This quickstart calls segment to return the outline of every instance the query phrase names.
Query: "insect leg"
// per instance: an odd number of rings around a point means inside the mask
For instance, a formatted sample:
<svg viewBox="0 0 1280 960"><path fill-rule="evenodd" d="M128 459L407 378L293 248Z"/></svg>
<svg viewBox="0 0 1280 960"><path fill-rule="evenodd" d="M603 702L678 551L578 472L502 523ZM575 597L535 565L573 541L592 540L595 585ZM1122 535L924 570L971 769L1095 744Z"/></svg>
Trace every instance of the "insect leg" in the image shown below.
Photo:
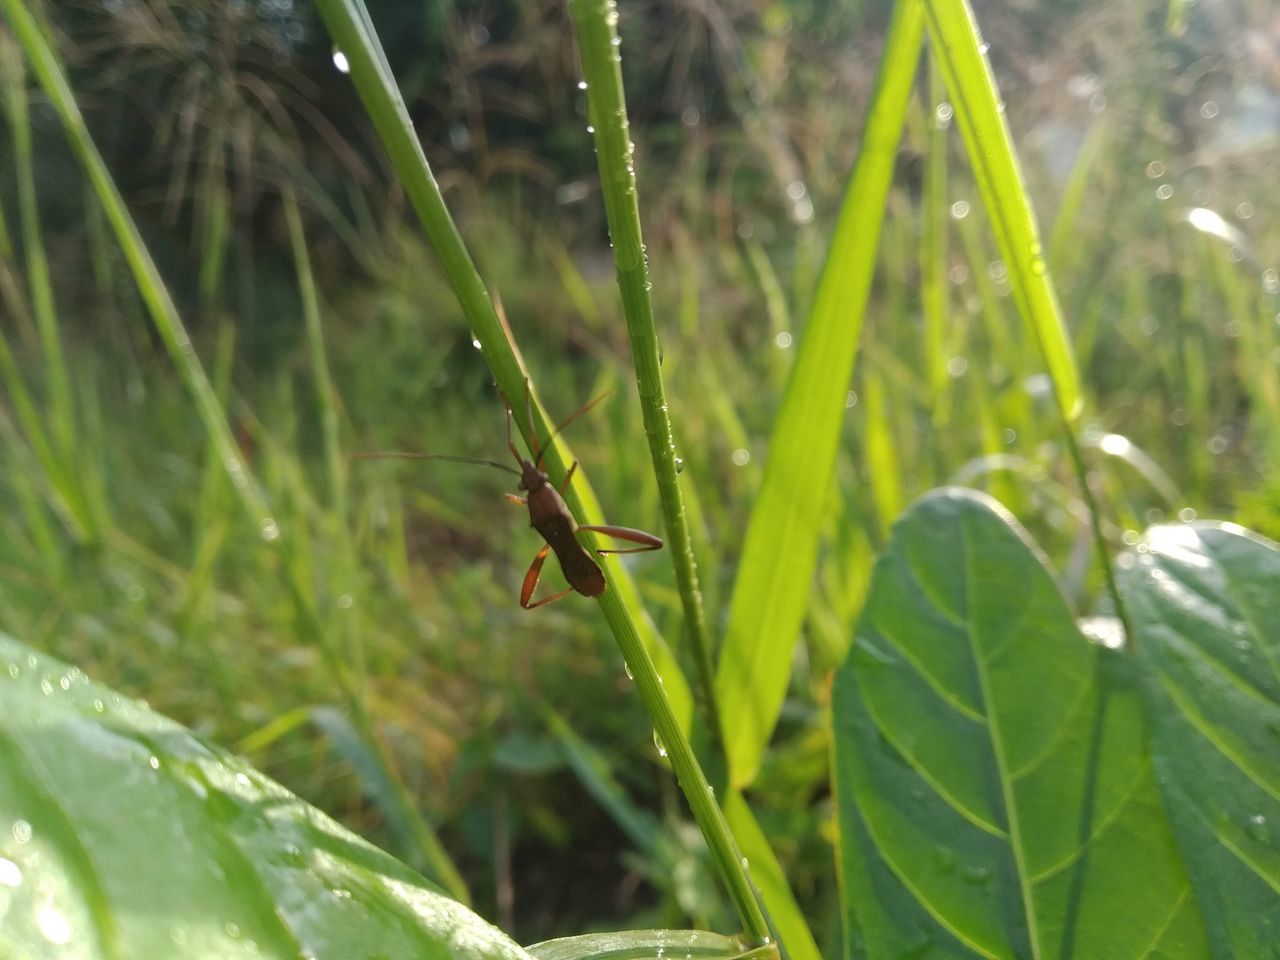
<svg viewBox="0 0 1280 960"><path fill-rule="evenodd" d="M567 490L574 474L578 466L578 461L575 460L570 467L563 482L559 488L559 492L563 495Z"/></svg>
<svg viewBox="0 0 1280 960"><path fill-rule="evenodd" d="M535 602L530 602L539 580L541 570L550 549L549 544L544 544L535 557L525 577L520 594L520 604L524 609L529 610L555 601L573 592L571 587Z"/></svg>
<svg viewBox="0 0 1280 960"><path fill-rule="evenodd" d="M646 532L637 529L610 525L582 525L578 529L602 534L614 538L641 544L639 547L623 549L599 549L595 551L601 555L620 554L649 551L661 549L663 545L662 539Z"/></svg>

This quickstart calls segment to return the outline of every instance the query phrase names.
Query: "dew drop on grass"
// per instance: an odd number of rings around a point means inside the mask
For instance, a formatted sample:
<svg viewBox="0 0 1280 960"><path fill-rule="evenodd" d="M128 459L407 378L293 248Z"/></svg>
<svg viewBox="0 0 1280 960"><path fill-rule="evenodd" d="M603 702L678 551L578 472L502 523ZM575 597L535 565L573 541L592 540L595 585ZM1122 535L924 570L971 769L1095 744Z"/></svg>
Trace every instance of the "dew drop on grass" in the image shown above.
<svg viewBox="0 0 1280 960"><path fill-rule="evenodd" d="M684 461L682 457L676 456L674 460L675 471L678 475L682 473L684 468Z"/></svg>
<svg viewBox="0 0 1280 960"><path fill-rule="evenodd" d="M624 659L624 673L628 680L634 681L634 676L630 667L629 663Z"/></svg>
<svg viewBox="0 0 1280 960"><path fill-rule="evenodd" d="M265 542L275 542L279 537L280 533L279 528L275 520L270 517L264 517L260 524L260 535Z"/></svg>
<svg viewBox="0 0 1280 960"><path fill-rule="evenodd" d="M659 757L665 759L668 755L668 750L655 729L653 736L653 741Z"/></svg>
<svg viewBox="0 0 1280 960"><path fill-rule="evenodd" d="M0 886L15 888L21 885L23 879L21 870L16 863L10 860L0 857Z"/></svg>

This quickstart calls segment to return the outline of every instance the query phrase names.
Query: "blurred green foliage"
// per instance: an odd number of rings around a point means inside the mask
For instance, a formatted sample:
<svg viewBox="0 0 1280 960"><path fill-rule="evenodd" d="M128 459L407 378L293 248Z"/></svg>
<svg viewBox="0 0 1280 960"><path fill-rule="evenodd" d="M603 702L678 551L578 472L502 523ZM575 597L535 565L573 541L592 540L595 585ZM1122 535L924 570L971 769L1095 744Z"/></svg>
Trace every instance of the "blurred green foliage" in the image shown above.
<svg viewBox="0 0 1280 960"><path fill-rule="evenodd" d="M191 327L248 460L282 525L305 544L316 607L360 649L360 689L396 773L460 866L478 908L524 943L599 926L722 926L699 838L687 821L614 650L575 598L528 615L515 603L520 579L538 544L496 473L450 464L342 464L348 508L336 517L282 191L300 198L344 447L503 457L502 409L449 290L407 212L315 15L296 2L68 1L45 5L89 125ZM243 521L182 384L155 343L124 265L51 112L32 92L5 37L5 125L0 144L0 325L9 356L0 411L0 625L227 744L239 743L256 765L393 852L404 853L391 798L321 711L344 706L317 650L303 645L278 560ZM1168 4L977 4L1083 370L1090 463L1118 545L1132 528L1198 512L1280 536L1280 227L1273 178L1280 128L1280 18L1265 0L1188 7L1179 33L1169 31ZM852 161L887 14L886 3L623 4L621 28L640 189L668 387L712 630L719 631L768 432ZM922 84L899 162L838 468L839 486L782 724L751 800L822 943L829 950L840 926L830 874L825 712L831 674L859 610L873 552L901 507L933 485L956 481L990 490L1051 550L1077 614L1092 610L1099 592L1087 532L1033 345L1026 342L958 139ZM563 416L606 387L617 396L571 428L612 522L654 529L659 513L630 376L566 11L551 2L409 4L369 3L435 172L553 412ZM940 390L923 363L925 278L945 276L945 382ZM667 637L679 638L680 604L666 563L634 560L648 607ZM44 258L69 386L57 386L31 263ZM929 160L945 154L944 211L926 209ZM943 213L942 237L925 242L923 223ZM603 758L607 776L589 777L584 756Z"/></svg>

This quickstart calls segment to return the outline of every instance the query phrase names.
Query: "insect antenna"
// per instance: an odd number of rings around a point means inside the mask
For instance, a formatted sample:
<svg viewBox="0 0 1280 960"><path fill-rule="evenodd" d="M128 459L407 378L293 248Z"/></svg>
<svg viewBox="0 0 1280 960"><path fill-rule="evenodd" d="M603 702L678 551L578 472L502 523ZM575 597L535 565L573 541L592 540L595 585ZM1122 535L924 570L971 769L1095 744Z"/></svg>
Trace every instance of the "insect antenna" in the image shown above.
<svg viewBox="0 0 1280 960"><path fill-rule="evenodd" d="M488 466L520 477L520 472L505 464L489 459L464 457L448 455L416 453L415 452L359 452L350 454L349 458L353 460L394 459L427 460L439 460Z"/></svg>
<svg viewBox="0 0 1280 960"><path fill-rule="evenodd" d="M536 466L541 469L543 457L556 437L569 425L578 418L612 395L612 391L606 391L588 402L567 417L555 426L542 447L536 458Z"/></svg>

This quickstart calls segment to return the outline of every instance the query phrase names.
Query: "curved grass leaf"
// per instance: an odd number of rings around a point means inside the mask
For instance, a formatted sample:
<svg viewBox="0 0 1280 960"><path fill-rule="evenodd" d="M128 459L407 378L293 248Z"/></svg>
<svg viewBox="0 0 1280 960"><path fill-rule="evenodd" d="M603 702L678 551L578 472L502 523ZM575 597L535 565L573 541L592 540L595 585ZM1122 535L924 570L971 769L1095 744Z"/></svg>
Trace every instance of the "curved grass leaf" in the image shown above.
<svg viewBox="0 0 1280 960"><path fill-rule="evenodd" d="M1086 641L1026 535L997 503L977 493L942 489L906 511L877 565L850 655L838 673L834 692L835 784L841 830L840 870L851 954L860 957L1134 958L1207 956L1203 926L1161 806L1145 743L1142 704L1129 659Z"/></svg>
<svg viewBox="0 0 1280 960"><path fill-rule="evenodd" d="M923 37L923 14L916 0L896 5L861 148L769 446L765 475L747 527L716 677L731 785L740 789L753 781L784 700L793 650L807 606L849 385L874 268L885 202Z"/></svg>
<svg viewBox="0 0 1280 960"><path fill-rule="evenodd" d="M663 960L667 958L684 958L690 960L724 960L757 956L756 951L747 951L738 940L709 932L673 930L640 930L592 934L546 941L526 948L538 960Z"/></svg>
<svg viewBox="0 0 1280 960"><path fill-rule="evenodd" d="M1280 940L1280 633L1280 548L1233 525L1203 524L1152 527L1139 551L1121 556L1119 575L1134 635L1138 662L1143 666L1154 758L1164 800L1210 931L1215 957L1273 957Z"/></svg>
<svg viewBox="0 0 1280 960"><path fill-rule="evenodd" d="M227 957L310 958L528 958L520 947L405 866L349 832L246 764L140 704L90 682L83 673L0 635L0 878L0 952L9 960L43 960L54 956L113 960Z"/></svg>

